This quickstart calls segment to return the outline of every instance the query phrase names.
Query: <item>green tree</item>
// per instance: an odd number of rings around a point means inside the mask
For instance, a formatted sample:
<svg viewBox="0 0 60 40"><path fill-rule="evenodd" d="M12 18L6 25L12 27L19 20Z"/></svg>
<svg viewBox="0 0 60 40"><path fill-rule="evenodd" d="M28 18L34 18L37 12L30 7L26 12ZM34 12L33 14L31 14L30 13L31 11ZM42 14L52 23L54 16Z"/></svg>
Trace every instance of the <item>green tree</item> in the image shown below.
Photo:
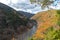
<svg viewBox="0 0 60 40"><path fill-rule="evenodd" d="M56 28L52 27L50 28L49 28L45 35L47 36L43 39L46 40L60 40L60 36L59 38L60 34L60 28L58 31Z"/></svg>
<svg viewBox="0 0 60 40"><path fill-rule="evenodd" d="M60 40L60 28L59 30L53 27L52 27L48 29L47 30L44 34L45 34L45 35L44 39L38 38L37 39L31 38L31 40Z"/></svg>
<svg viewBox="0 0 60 40"><path fill-rule="evenodd" d="M29 0L32 2L30 3L35 3L40 4L42 8L48 7L49 9L49 5L50 5L55 1L53 0Z"/></svg>

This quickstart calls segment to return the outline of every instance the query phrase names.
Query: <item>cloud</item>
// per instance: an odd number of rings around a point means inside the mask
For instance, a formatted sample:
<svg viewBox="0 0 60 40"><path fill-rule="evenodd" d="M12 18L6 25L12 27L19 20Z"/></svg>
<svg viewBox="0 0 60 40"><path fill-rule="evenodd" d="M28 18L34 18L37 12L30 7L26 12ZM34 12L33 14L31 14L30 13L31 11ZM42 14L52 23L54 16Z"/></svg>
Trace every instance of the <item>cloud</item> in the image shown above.
<svg viewBox="0 0 60 40"><path fill-rule="evenodd" d="M1 3L8 4L9 2L9 0L0 0Z"/></svg>
<svg viewBox="0 0 60 40"><path fill-rule="evenodd" d="M35 4L32 4L30 3L30 0L0 0L0 2L4 3L4 4L6 4L17 10L17 11L21 10L22 11L30 12L30 13L37 13L37 12L44 11L48 9L44 9L44 10L41 9L41 6L38 5L36 7ZM54 9L60 9L60 0L57 0L49 7ZM10 3L11 2L11 3ZM10 4L10 5L9 4Z"/></svg>

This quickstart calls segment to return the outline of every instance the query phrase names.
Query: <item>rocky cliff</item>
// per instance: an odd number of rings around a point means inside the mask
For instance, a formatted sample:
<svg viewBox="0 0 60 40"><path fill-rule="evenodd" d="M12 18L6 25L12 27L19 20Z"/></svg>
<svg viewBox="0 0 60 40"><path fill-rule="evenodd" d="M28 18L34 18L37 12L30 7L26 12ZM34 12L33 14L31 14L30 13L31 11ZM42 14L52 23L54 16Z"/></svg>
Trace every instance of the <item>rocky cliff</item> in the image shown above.
<svg viewBox="0 0 60 40"><path fill-rule="evenodd" d="M23 35L21 34L25 33L33 28L34 25L34 28L37 24L35 20L32 20L26 17L12 8L4 4L0 3L0 40L11 40L11 39L16 37L18 35ZM22 40L23 40L23 39L22 38Z"/></svg>

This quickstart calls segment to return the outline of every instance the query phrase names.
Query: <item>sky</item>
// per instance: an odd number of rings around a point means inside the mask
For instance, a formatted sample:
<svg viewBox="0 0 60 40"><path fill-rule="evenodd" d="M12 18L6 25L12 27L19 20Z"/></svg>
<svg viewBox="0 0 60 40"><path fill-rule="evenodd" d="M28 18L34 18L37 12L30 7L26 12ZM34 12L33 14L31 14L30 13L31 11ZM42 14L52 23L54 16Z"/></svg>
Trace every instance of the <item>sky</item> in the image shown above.
<svg viewBox="0 0 60 40"><path fill-rule="evenodd" d="M38 12L44 11L48 9L46 7L45 10L42 10L40 6L41 5L36 4L32 4L31 5L30 0L0 0L0 2L1 2L13 8L18 11L22 11L29 12L35 14ZM55 9L60 9L60 0L55 0L55 2L49 7ZM35 5L36 5L36 6L35 7Z"/></svg>

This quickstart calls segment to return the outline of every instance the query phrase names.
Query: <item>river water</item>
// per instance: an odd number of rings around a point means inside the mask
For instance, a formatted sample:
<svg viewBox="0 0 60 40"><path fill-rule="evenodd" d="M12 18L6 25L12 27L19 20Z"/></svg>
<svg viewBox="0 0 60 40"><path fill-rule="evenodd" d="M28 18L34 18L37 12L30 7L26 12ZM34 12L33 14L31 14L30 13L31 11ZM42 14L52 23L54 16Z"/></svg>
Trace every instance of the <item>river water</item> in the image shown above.
<svg viewBox="0 0 60 40"><path fill-rule="evenodd" d="M37 27L36 26L32 26L34 27L32 28L28 31L23 34L19 35L18 36L16 40L28 40L28 38L31 38L36 31Z"/></svg>

